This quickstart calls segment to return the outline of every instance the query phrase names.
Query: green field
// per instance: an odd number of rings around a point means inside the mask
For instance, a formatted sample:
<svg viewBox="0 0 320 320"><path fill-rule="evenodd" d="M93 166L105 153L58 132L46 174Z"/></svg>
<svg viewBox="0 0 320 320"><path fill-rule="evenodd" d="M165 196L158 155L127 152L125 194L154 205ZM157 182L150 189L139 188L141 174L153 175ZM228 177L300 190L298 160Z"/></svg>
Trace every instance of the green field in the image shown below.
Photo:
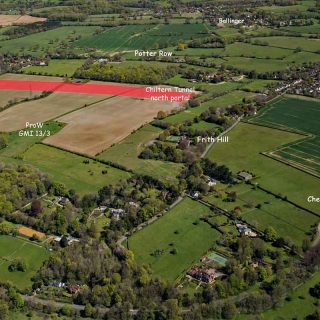
<svg viewBox="0 0 320 320"><path fill-rule="evenodd" d="M68 59L69 60L62 59L58 59L56 60L50 60L48 66L30 66L20 70L24 73L26 73L47 75L62 76L67 76L71 77L78 68L82 66L85 61L86 60L80 59L72 59L74 60Z"/></svg>
<svg viewBox="0 0 320 320"><path fill-rule="evenodd" d="M219 207L229 211L233 210L236 207L240 207L241 211L240 215L242 219L255 226L263 232L268 226L272 226L276 231L278 235L290 239L294 244L301 245L303 240L308 237L306 233L310 231L312 225L320 221L320 217L311 214L304 210L297 208L291 204L282 200L259 189L256 189L249 185L245 184L240 184L230 187L224 186L216 188L219 190L220 197L215 193L211 194L206 197L206 201L214 204ZM235 202L231 202L225 201L227 196L226 192L236 192L237 197Z"/></svg>
<svg viewBox="0 0 320 320"><path fill-rule="evenodd" d="M25 36L25 37L2 41L0 43L0 53L21 54L42 55L48 52L52 53L58 46L72 43L71 40L79 36L83 39L89 37L93 34L97 27L87 26L65 26L43 32L41 32Z"/></svg>
<svg viewBox="0 0 320 320"><path fill-rule="evenodd" d="M180 123L187 120L192 120L206 110L211 106L218 106L216 107L225 106L223 107L233 104L241 103L243 98L248 98L252 96L252 93L236 90L231 92L224 95L218 97L207 102L202 103L199 107L191 108L180 112L174 115L169 116L164 120L168 123Z"/></svg>
<svg viewBox="0 0 320 320"><path fill-rule="evenodd" d="M89 47L107 51L119 51L139 49L139 50L157 48L161 48L176 44L178 40L189 40L195 37L202 37L210 35L206 24L199 24L178 24L164 25L160 24L154 25L129 25L110 28L103 32L86 39L80 40L76 42L76 45L82 47Z"/></svg>
<svg viewBox="0 0 320 320"><path fill-rule="evenodd" d="M184 165L171 162L167 162L155 160L149 160L139 159L138 156L143 149L145 143L156 138L162 131L161 129L154 127L150 125L146 125L117 144L111 147L99 155L98 159L109 161L120 164L140 174L145 174L166 182L176 182L176 177L181 171Z"/></svg>
<svg viewBox="0 0 320 320"><path fill-rule="evenodd" d="M10 236L0 235L0 281L10 281L16 286L20 289L25 289L31 285L31 278L41 266L48 256L48 252L42 247L29 241L18 238L15 238ZM17 258L21 258L27 263L27 268L26 272L10 272L8 269L10 262Z"/></svg>
<svg viewBox="0 0 320 320"><path fill-rule="evenodd" d="M288 64L284 63L280 60L276 59L260 59L241 57L229 57L225 59L227 60L224 64L227 66L231 66L240 70L247 71L255 71L258 73L270 72L284 70L288 68Z"/></svg>
<svg viewBox="0 0 320 320"><path fill-rule="evenodd" d="M319 39L309 39L301 37L278 36L272 36L274 37L269 37L255 38L255 40L263 41L264 42L268 43L269 46L279 47L280 48L295 49L299 47L303 50L306 51L316 52L319 51L320 41Z"/></svg>
<svg viewBox="0 0 320 320"><path fill-rule="evenodd" d="M14 131L16 132L4 133L8 141L8 145L6 148L0 149L0 160L8 163L16 161L26 150L36 143L41 141L44 137L28 136L19 136L19 131ZM47 130L50 131L51 135L57 132L62 128L62 124L57 122L46 122L43 126L43 132ZM25 131L33 131L31 128Z"/></svg>
<svg viewBox="0 0 320 320"><path fill-rule="evenodd" d="M225 49L222 53L223 55L232 56L243 56L248 57L265 58L280 59L284 58L293 53L292 50L285 49L265 46L254 45L247 43L236 42L231 44L227 45Z"/></svg>
<svg viewBox="0 0 320 320"><path fill-rule="evenodd" d="M166 280L173 281L177 279L181 273L187 271L193 263L199 262L199 258L213 245L220 235L216 230L211 228L208 224L199 220L201 216L211 213L210 209L188 198L186 198L158 220L135 234L129 238L129 249L133 251L137 262L144 264L149 264L156 275ZM162 254L155 256L151 254L158 250L162 251ZM177 249L177 254L170 253L172 249ZM195 220L200 223L194 224Z"/></svg>
<svg viewBox="0 0 320 320"><path fill-rule="evenodd" d="M23 154L23 162L26 163L31 164L40 170L47 173L56 181L65 184L67 188L73 189L81 195L98 191L102 187L111 184L115 184L122 179L126 179L130 176L127 172L90 160L88 165L82 162L88 158L80 156L48 146L41 144L35 144ZM102 174L102 170L107 170L107 174Z"/></svg>
<svg viewBox="0 0 320 320"><path fill-rule="evenodd" d="M207 157L212 160L227 166L234 172L242 170L247 170L252 172L258 177L254 180L263 187L277 194L287 195L288 199L306 208L313 210L320 214L319 204L306 202L309 195L317 194L319 189L319 179L266 156L260 153L276 148L280 145L296 141L304 137L298 134L256 125L245 123L241 123L229 133L229 142L226 144L216 144L208 153Z"/></svg>
<svg viewBox="0 0 320 320"><path fill-rule="evenodd" d="M269 152L269 155L307 172L311 173L320 177L320 129L319 125L320 113L320 101L315 99L306 99L287 96L276 99L270 103L258 113L258 115L251 119L249 122L269 126L285 130L295 130L310 135L310 138L302 139L298 141L287 144Z"/></svg>
<svg viewBox="0 0 320 320"><path fill-rule="evenodd" d="M254 92L264 92L266 89L267 91L267 86L273 84L277 83L277 81L275 80L267 80L255 79L244 86L242 89Z"/></svg>

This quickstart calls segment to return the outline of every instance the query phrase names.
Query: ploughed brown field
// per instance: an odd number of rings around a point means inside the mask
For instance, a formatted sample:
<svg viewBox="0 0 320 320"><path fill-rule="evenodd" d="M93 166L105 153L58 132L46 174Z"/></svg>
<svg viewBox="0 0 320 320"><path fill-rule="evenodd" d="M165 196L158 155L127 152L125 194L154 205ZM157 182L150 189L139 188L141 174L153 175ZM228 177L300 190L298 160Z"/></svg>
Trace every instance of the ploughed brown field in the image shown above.
<svg viewBox="0 0 320 320"><path fill-rule="evenodd" d="M45 21L48 19L44 18L40 18L27 15L6 15L0 14L0 26L8 26L20 24L30 24L32 23Z"/></svg>
<svg viewBox="0 0 320 320"><path fill-rule="evenodd" d="M119 142L133 131L148 122L152 121L160 110L168 112L180 106L178 103L172 103L164 101L157 102L126 97L117 96L68 114L57 119L59 121L67 124L60 132L44 140L45 143L78 153L85 154L93 156L101 152L109 147L113 144Z"/></svg>
<svg viewBox="0 0 320 320"><path fill-rule="evenodd" d="M66 113L85 106L86 104L90 104L107 98L108 96L104 95L68 93L55 92L44 98L20 103L5 110L0 113L0 132L9 132L19 130L25 128L26 122L34 123L39 122L44 122L58 117ZM42 93L38 91L38 95Z"/></svg>

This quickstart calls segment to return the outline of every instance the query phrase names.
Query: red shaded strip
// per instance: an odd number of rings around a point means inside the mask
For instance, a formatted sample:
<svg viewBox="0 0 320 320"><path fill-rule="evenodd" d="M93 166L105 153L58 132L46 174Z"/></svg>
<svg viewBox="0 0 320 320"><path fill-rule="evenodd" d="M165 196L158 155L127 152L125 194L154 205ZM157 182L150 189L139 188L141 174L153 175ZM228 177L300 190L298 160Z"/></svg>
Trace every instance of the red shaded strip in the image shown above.
<svg viewBox="0 0 320 320"><path fill-rule="evenodd" d="M156 88L154 87L129 86L108 84L97 84L89 83L81 84L58 82L35 81L21 80L0 80L0 90L23 90L38 91L61 92L66 92L88 94L98 94L115 95L146 99L155 98L160 98L159 101L168 99L161 99L164 95L172 102L176 101L180 102L190 98L192 94L176 92L173 87L171 92L155 92L157 93L147 92L149 88Z"/></svg>

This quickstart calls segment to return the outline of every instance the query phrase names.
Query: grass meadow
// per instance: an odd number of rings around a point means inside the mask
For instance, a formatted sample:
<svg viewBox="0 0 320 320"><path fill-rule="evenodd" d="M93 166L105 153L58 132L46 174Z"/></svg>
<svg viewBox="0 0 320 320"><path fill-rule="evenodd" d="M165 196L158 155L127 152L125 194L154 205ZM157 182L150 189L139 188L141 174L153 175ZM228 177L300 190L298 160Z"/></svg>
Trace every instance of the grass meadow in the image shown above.
<svg viewBox="0 0 320 320"><path fill-rule="evenodd" d="M122 179L129 178L130 174L124 171L111 167L90 159L88 164L84 163L87 158L75 154L42 144L36 144L23 153L23 163L31 164L40 170L46 173L56 181L65 184L68 189L73 189L81 195L98 191L102 187L111 184L116 184ZM103 173L106 169L107 173L103 174Z"/></svg>
<svg viewBox="0 0 320 320"><path fill-rule="evenodd" d="M189 198L185 198L184 200L155 222L135 234L129 238L129 249L133 251L137 262L150 265L155 275L160 277L166 280L173 281L177 279L181 273L186 271L195 263L199 262L200 257L212 246L219 237L219 233L204 222L199 220L201 216L209 214L212 210ZM172 249L176 249L176 254L171 253ZM157 255L153 255L157 250L161 253Z"/></svg>
<svg viewBox="0 0 320 320"><path fill-rule="evenodd" d="M181 171L183 167L182 164L180 164L155 160L149 160L139 159L138 156L143 149L145 143L156 138L162 131L161 129L148 125L147 125L133 133L120 142L100 154L97 158L102 160L109 161L120 164L138 173L149 175L166 182L176 182L176 177Z"/></svg>
<svg viewBox="0 0 320 320"><path fill-rule="evenodd" d="M85 61L86 60L80 59L76 59L70 60L72 59L65 60L67 59L58 59L54 60L50 60L48 66L33 66L27 67L21 70L24 73L29 73L33 74L33 73L45 75L63 76L67 76L71 77L79 67L81 67Z"/></svg>
<svg viewBox="0 0 320 320"><path fill-rule="evenodd" d="M18 238L13 237L4 235L0 235L0 281L10 281L16 286L20 289L24 289L30 286L32 277L41 266L44 261L48 258L48 252L42 247L36 244L29 241ZM21 258L26 262L27 268L26 272L22 272L18 271L14 272L10 272L8 269L10 262L17 258Z"/></svg>

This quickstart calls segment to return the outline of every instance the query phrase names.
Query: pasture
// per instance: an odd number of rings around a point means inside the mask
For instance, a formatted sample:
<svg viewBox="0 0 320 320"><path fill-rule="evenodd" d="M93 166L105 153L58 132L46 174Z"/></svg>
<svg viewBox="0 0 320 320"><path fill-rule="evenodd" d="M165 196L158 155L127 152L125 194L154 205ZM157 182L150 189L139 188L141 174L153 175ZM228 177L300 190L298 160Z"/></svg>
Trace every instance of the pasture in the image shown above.
<svg viewBox="0 0 320 320"><path fill-rule="evenodd" d="M86 60L80 59L72 59L74 60L68 59L69 60L62 59L58 59L54 60L50 60L47 66L31 66L24 68L20 70L24 73L35 74L51 75L58 76L67 76L71 77L79 67L81 67L85 61Z"/></svg>
<svg viewBox="0 0 320 320"><path fill-rule="evenodd" d="M254 92L259 92L259 93L263 92L267 90L268 85L276 84L278 82L275 80L268 80L256 79L246 84L242 89Z"/></svg>
<svg viewBox="0 0 320 320"><path fill-rule="evenodd" d="M103 186L117 184L120 180L129 178L130 174L126 172L84 157L80 156L42 144L36 144L23 153L21 162L30 164L42 171L47 173L54 181L65 184L68 189L73 189L81 195L96 192ZM85 162L89 159L89 163Z"/></svg>
<svg viewBox="0 0 320 320"><path fill-rule="evenodd" d="M269 37L255 38L254 41L257 40L264 42L265 42L270 46L276 47L280 48L295 49L299 47L304 51L316 52L319 51L320 41L319 39L311 39L300 37L278 36L271 36L273 37Z"/></svg>
<svg viewBox="0 0 320 320"><path fill-rule="evenodd" d="M284 70L289 66L281 61L282 60L276 59L259 59L243 57L227 57L226 60L227 60L224 64L227 66L231 66L237 69L245 71L254 71L258 73L270 72Z"/></svg>
<svg viewBox="0 0 320 320"><path fill-rule="evenodd" d="M294 133L246 123L241 123L228 133L229 141L227 144L215 144L212 149L208 152L207 157L213 161L226 165L235 173L242 170L247 170L253 172L257 177L254 181L259 183L264 188L271 191L276 194L286 195L288 199L304 207L320 213L319 205L314 203L308 203L307 197L313 194L317 194L319 189L319 179L273 159L262 154L262 152L274 149L282 144L290 143L300 139L304 136Z"/></svg>
<svg viewBox="0 0 320 320"><path fill-rule="evenodd" d="M167 280L172 281L176 280L182 273L187 271L194 263L198 263L200 258L215 242L219 237L219 233L208 224L199 220L202 216L210 214L211 210L207 207L189 198L185 198L184 200L155 222L134 234L128 240L129 249L133 251L137 262L150 265L155 275ZM172 253L175 248L176 254ZM161 234L161 237L156 235Z"/></svg>
<svg viewBox="0 0 320 320"><path fill-rule="evenodd" d="M247 43L236 42L231 44L227 45L225 49L222 53L222 55L231 56L236 56L240 57L242 56L246 57L265 58L278 59L282 59L286 57L291 54L292 54L292 50L271 47L265 46L254 45Z"/></svg>
<svg viewBox="0 0 320 320"><path fill-rule="evenodd" d="M216 189L217 191L210 194L206 197L206 201L214 204L221 208L230 211L237 207L241 209L240 217L249 223L255 226L263 232L268 226L272 226L276 231L278 235L289 239L297 245L301 245L303 240L308 237L307 233L311 230L311 226L319 222L320 218L304 210L298 208L289 203L250 185L242 183L231 187L225 185L217 186ZM229 202L225 200L229 192L236 192L236 202Z"/></svg>
<svg viewBox="0 0 320 320"><path fill-rule="evenodd" d="M0 160L9 163L15 159L19 159L22 154L29 148L36 143L41 141L44 138L40 136L20 136L18 131L8 133L4 133L4 136L7 138L8 144L6 148L0 149ZM51 135L57 132L62 128L62 124L55 122L48 122L44 123L42 129L39 129L39 131L50 131ZM25 131L34 131L34 129L29 129Z"/></svg>
<svg viewBox="0 0 320 320"><path fill-rule="evenodd" d="M89 47L105 51L119 51L139 49L139 50L148 49L154 49L166 47L172 45L176 45L177 41L181 39L185 40L189 40L194 37L204 37L209 35L209 31L206 24L198 23L200 24L176 24L164 25L160 24L154 25L129 25L112 28L108 28L103 32L85 39L81 39L74 44L80 47Z"/></svg>
<svg viewBox="0 0 320 320"><path fill-rule="evenodd" d="M180 104L176 103L172 103L164 101L157 102L149 100L145 100L118 96L103 101L90 106L68 114L57 120L67 124L60 132L53 136L47 138L43 141L48 144L60 147L64 149L93 156L99 153L128 136L131 132L154 119L160 110L169 112Z"/></svg>
<svg viewBox="0 0 320 320"><path fill-rule="evenodd" d="M148 124L130 135L115 145L98 155L98 159L120 164L140 174L145 174L165 182L176 183L176 177L181 171L184 165L171 162L167 162L156 160L146 160L138 158L139 154L143 150L146 143L158 137L162 130Z"/></svg>
<svg viewBox="0 0 320 320"><path fill-rule="evenodd" d="M320 144L320 131L319 127L320 111L320 102L315 99L305 99L288 96L275 99L259 112L257 116L251 119L249 122L269 126L285 130L291 130L303 133L310 137L303 139L276 148L267 154L277 159L307 172L311 173L320 177L320 154L319 150Z"/></svg>
<svg viewBox="0 0 320 320"><path fill-rule="evenodd" d="M42 247L36 244L29 241L14 237L4 235L0 235L0 281L10 281L16 286L20 289L25 289L31 286L31 278L41 266L44 261L48 258L48 252ZM26 272L17 271L11 272L7 269L12 261L18 258L23 259L26 263L27 267Z"/></svg>

